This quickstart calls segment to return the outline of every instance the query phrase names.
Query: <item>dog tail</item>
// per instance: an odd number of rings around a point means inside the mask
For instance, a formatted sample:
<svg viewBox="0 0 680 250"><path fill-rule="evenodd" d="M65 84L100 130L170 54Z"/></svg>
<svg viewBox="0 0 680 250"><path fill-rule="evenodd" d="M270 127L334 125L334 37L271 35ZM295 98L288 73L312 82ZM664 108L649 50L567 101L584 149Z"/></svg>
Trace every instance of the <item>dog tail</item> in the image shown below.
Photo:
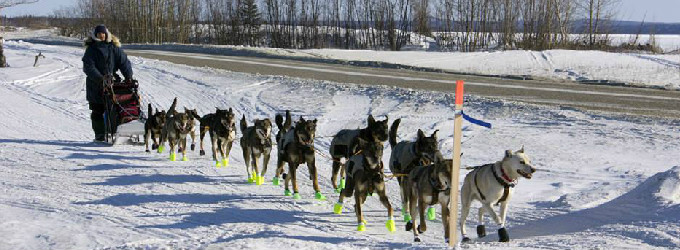
<svg viewBox="0 0 680 250"><path fill-rule="evenodd" d="M275 122L277 126L278 129L281 130L282 130L283 126L283 116L280 114L276 114L275 118Z"/></svg>
<svg viewBox="0 0 680 250"><path fill-rule="evenodd" d="M247 129L247 122L244 114L240 122L240 128L243 134L244 132L245 134L245 130Z"/></svg>
<svg viewBox="0 0 680 250"><path fill-rule="evenodd" d="M392 147L396 146L397 142L397 138L396 140L397 134L397 130L401 120L401 118L397 119L396 119L391 126L389 132L389 142L391 147Z"/></svg>
<svg viewBox="0 0 680 250"><path fill-rule="evenodd" d="M287 109L285 114L286 116L285 124L284 122L283 126L286 131L291 128L292 120L289 109L288 111Z"/></svg>
<svg viewBox="0 0 680 250"><path fill-rule="evenodd" d="M177 97L175 97L170 108L171 109L169 109L167 114L171 115L175 115L176 111L175 108L176 110L177 101Z"/></svg>
<svg viewBox="0 0 680 250"><path fill-rule="evenodd" d="M285 122L284 124L284 119L282 115L278 114L275 117L275 122L279 130L286 131L291 127L292 119L289 110L286 110L285 118Z"/></svg>

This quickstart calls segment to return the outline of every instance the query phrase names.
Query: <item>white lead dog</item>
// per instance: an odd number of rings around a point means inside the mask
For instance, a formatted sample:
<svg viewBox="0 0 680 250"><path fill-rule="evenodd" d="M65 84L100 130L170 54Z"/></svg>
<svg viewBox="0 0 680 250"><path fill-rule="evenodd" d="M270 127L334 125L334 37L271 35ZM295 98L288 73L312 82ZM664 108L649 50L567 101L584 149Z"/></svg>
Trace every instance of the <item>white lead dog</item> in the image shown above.
<svg viewBox="0 0 680 250"><path fill-rule="evenodd" d="M464 242L470 241L466 234L465 223L473 200L479 200L483 206L479 208L477 232L479 238L486 236L485 228L483 222L483 216L485 211L489 213L495 221L499 227L498 232L500 242L509 242L509 236L505 228L506 214L509 200L512 196L513 191L516 181L520 176L531 180L532 174L537 170L531 165L530 160L524 152L524 147L514 153L510 150L507 150L503 159L495 163L479 166L469 173L465 177L461 193L461 201L462 205L460 225L461 234ZM492 205L497 205L500 204L500 216L493 210Z"/></svg>

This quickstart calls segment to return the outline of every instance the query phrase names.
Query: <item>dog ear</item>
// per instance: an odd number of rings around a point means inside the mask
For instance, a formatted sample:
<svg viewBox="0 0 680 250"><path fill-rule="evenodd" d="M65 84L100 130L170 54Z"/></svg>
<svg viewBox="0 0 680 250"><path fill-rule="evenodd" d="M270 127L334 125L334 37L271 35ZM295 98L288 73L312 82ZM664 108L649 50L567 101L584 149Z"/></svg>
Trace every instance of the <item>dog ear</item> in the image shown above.
<svg viewBox="0 0 680 250"><path fill-rule="evenodd" d="M521 149L518 151L516 152L520 153L524 153L524 145L522 145Z"/></svg>
<svg viewBox="0 0 680 250"><path fill-rule="evenodd" d="M419 129L417 135L419 140L420 139L425 137L425 136L424 132L420 129Z"/></svg>
<svg viewBox="0 0 680 250"><path fill-rule="evenodd" d="M313 122L315 124L319 121L316 119L314 119Z"/></svg>
<svg viewBox="0 0 680 250"><path fill-rule="evenodd" d="M228 113L233 113L233 109L230 107L228 111L230 112Z"/></svg>
<svg viewBox="0 0 680 250"><path fill-rule="evenodd" d="M432 137L436 140L437 139L437 135L436 135L439 130L438 129L434 131L431 136Z"/></svg>
<svg viewBox="0 0 680 250"><path fill-rule="evenodd" d="M370 125L376 122L375 121L375 120L373 116L371 115L373 114L369 114L368 119L368 124Z"/></svg>
<svg viewBox="0 0 680 250"><path fill-rule="evenodd" d="M384 122L387 123L388 123L389 118L388 115L385 115L385 119Z"/></svg>
<svg viewBox="0 0 680 250"><path fill-rule="evenodd" d="M512 151L510 150L506 150L505 153L505 158L509 158L512 157Z"/></svg>

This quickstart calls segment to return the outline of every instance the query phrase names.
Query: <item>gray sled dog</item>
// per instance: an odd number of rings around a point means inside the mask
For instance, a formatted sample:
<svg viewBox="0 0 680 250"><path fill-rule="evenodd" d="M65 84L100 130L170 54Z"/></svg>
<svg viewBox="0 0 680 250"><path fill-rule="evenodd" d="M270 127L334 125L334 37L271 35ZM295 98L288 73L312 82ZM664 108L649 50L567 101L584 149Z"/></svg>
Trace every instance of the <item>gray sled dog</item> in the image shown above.
<svg viewBox="0 0 680 250"><path fill-rule="evenodd" d="M411 221L411 216L409 210L409 192L407 189L407 178L403 175L408 175L417 165L428 165L432 163L436 155L439 154L438 146L438 142L436 134L438 130L434 131L428 138L423 131L419 129L417 133L417 137L416 141L402 141L398 143L396 139L398 127L400 123L401 119L396 119L390 127L389 136L389 140L392 150L389 163L389 167L392 173L398 176L397 178L400 188L400 192L402 199L402 212L405 222ZM432 210L429 214L435 215L433 210Z"/></svg>
<svg viewBox="0 0 680 250"><path fill-rule="evenodd" d="M393 210L385 191L385 184L382 160L383 146L382 142L374 140L367 141L357 137L357 149L360 153L351 156L348 161L346 169L347 183L347 188L343 189L340 193L338 202L334 205L334 213L341 214L342 212L344 198L354 195L355 199L355 211L358 225L357 231L366 231L366 223L363 216L362 205L365 201L369 193L378 193L381 202L387 210L388 214L388 219L386 225L387 229L392 232L396 230L393 218Z"/></svg>
<svg viewBox="0 0 680 250"><path fill-rule="evenodd" d="M149 102L148 109L149 119L146 120L145 125L145 136L144 134L146 152L150 152L149 147L149 141L152 141L152 150L156 150L159 146L159 140L161 136L161 133L166 121L166 114L165 110L160 111L156 111L156 113L153 113L153 109L151 104Z"/></svg>
<svg viewBox="0 0 680 250"><path fill-rule="evenodd" d="M318 184L317 171L315 163L315 152L314 143L317 120L306 120L302 117L296 122L294 127L291 127L290 113L286 110L286 120L284 124L283 118L280 114L276 114L275 121L279 130L277 146L278 152L277 169L274 184L278 183L278 176L283 173L284 162L288 164L289 170L287 174L282 174L285 181L285 196L291 195L289 185L292 180L293 192L293 199L301 199L298 191L296 171L299 165L305 163L309 170L310 178L313 182L313 187L315 191L315 198L319 200L324 200L327 198L322 195Z"/></svg>
<svg viewBox="0 0 680 250"><path fill-rule="evenodd" d="M270 158L270 154L272 147L271 133L272 127L271 119L258 119L254 121L254 125L249 127L247 125L245 114L240 121L240 128L243 135L240 140L248 176L248 183L256 183L256 185L263 185L265 176ZM262 172L259 171L257 161L262 155Z"/></svg>
<svg viewBox="0 0 680 250"><path fill-rule="evenodd" d="M332 177L331 177L333 188L338 192L345 187L345 164L341 163L342 158L346 160L356 153L357 141L358 138L368 141L385 142L388 138L388 117L381 121L376 121L372 115L369 115L367 121L367 127L362 129L344 129L339 131L333 138L329 148L330 154L333 160L332 167ZM338 174L340 172L341 180L339 186L337 180ZM382 154L380 158L382 160Z"/></svg>
<svg viewBox="0 0 680 250"><path fill-rule="evenodd" d="M185 113L180 113L176 111L177 99L176 97L166 115L166 122L161 133L161 142L157 152L161 153L163 150L163 145L168 142L170 149L170 161L176 161L176 147L179 146L179 150L182 154L182 160L187 162L186 153L186 137L194 128L193 119L187 111L189 110L185 108Z"/></svg>
<svg viewBox="0 0 680 250"><path fill-rule="evenodd" d="M212 152L213 159L217 168L222 166L227 167L229 163L229 156L233 142L236 138L235 115L232 109L224 110L217 108L215 113L205 115L199 119L200 147L200 155L205 155L203 140L206 133L209 133L211 138ZM222 158L221 163L218 158L218 154Z"/></svg>
<svg viewBox="0 0 680 250"><path fill-rule="evenodd" d="M408 185L410 205L410 213L412 220L407 223L406 230L412 230L414 235L414 242L420 242L418 234L426 231L425 206L430 206L440 204L441 206L442 221L444 226L444 234L445 240L448 244L449 230L449 221L450 215L449 210L451 174L453 167L453 161L450 159L445 159L439 154L435 157L434 164L416 166L408 175ZM416 223L419 216L420 224Z"/></svg>
<svg viewBox="0 0 680 250"><path fill-rule="evenodd" d="M489 213L495 221L499 227L498 232L500 242L509 242L509 237L505 225L507 206L512 196L516 180L520 177L531 179L533 174L536 170L532 165L529 158L525 153L523 148L513 153L511 150L507 150L502 160L495 163L479 166L466 175L462 188L461 195L461 213L460 228L464 243L471 240L466 234L465 224L470 208L472 201L476 200L482 202L482 207L479 208L477 232L479 238L486 236L486 232L483 223L483 216L485 211ZM492 207L494 205L500 204L500 215L496 214Z"/></svg>

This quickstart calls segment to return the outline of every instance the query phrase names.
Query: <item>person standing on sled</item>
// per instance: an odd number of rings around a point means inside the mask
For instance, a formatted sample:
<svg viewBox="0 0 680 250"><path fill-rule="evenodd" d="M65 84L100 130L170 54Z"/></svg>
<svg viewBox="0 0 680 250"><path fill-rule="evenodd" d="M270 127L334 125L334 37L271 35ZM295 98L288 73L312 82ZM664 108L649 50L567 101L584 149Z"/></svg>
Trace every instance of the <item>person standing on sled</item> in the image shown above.
<svg viewBox="0 0 680 250"><path fill-rule="evenodd" d="M86 38L84 42L85 49L85 53L82 59L83 63L83 71L87 75L86 84L86 93L90 111L92 111L91 116L92 128L95 134L95 141L105 141L105 123L104 114L106 107L104 97L104 83L107 78L121 79L116 73L119 69L126 81L131 80L133 73L130 62L125 54L117 37L113 36L104 25L97 25L90 37Z"/></svg>

